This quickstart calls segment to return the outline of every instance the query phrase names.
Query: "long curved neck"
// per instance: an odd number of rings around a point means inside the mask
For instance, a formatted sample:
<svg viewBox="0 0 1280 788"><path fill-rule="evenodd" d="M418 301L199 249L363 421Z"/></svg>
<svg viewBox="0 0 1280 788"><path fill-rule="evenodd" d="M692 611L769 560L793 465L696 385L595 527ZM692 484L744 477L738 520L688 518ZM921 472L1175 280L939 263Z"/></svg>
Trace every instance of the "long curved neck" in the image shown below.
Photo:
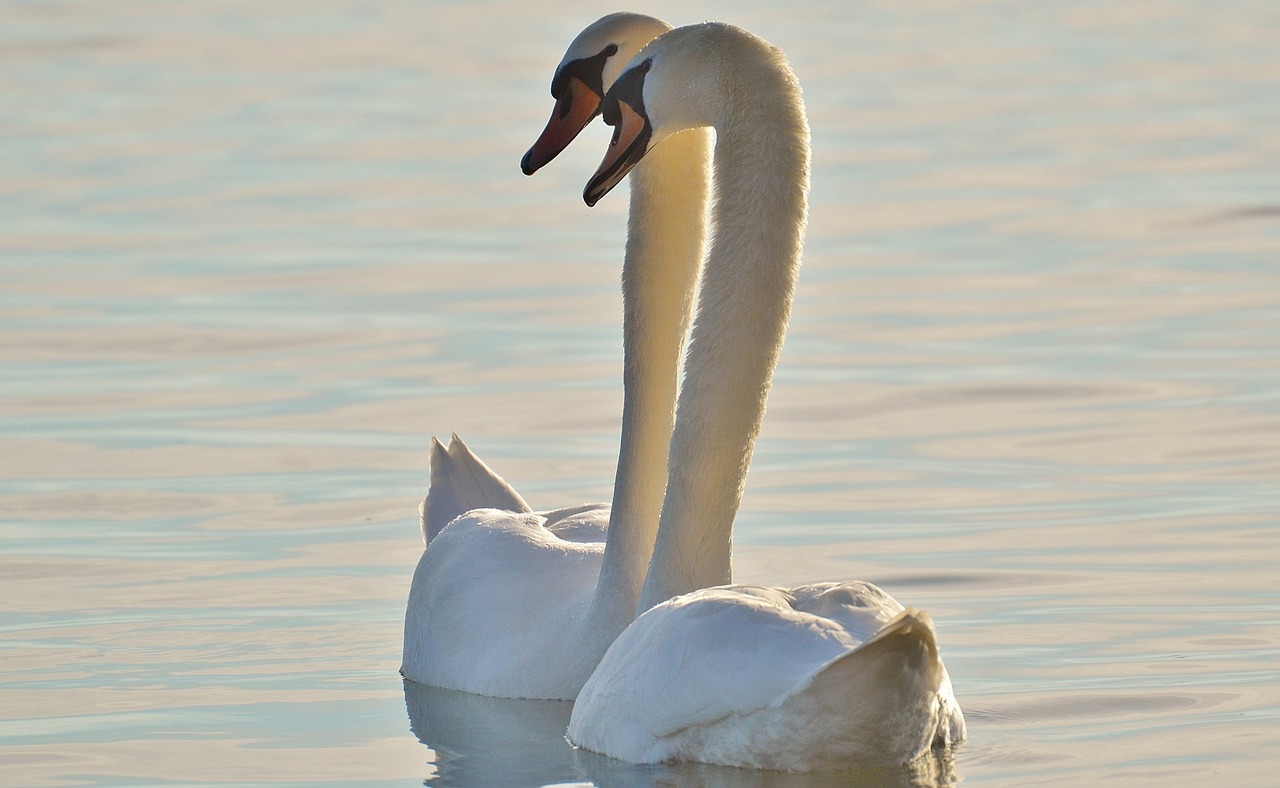
<svg viewBox="0 0 1280 788"><path fill-rule="evenodd" d="M726 105L716 123L714 237L704 272L697 319L692 334L670 451L669 478L654 551L638 607L638 613L677 594L730 582L731 531L791 308L806 223L809 170L808 129L798 87L788 67L742 72L728 90Z"/></svg>
<svg viewBox="0 0 1280 788"><path fill-rule="evenodd" d="M594 602L596 621L609 620L619 632L633 617L653 547L666 483L668 451L674 421L679 367L705 242L710 160L710 133L706 128L684 132L665 141L631 173L631 197L622 285L624 305L624 399L620 450L607 542Z"/></svg>

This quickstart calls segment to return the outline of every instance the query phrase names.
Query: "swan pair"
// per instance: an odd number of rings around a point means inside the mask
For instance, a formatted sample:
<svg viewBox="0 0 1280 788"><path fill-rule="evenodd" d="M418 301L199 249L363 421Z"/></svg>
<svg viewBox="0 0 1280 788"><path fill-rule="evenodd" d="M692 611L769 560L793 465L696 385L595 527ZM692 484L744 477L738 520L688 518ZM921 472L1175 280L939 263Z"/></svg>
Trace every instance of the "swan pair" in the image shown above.
<svg viewBox="0 0 1280 788"><path fill-rule="evenodd" d="M680 760L805 771L854 760L907 763L936 743L963 740L964 725L926 613L905 608L871 583L825 583L786 589L728 585L731 530L792 302L806 219L809 166L808 130L798 84L780 50L731 25L708 23L676 29L650 17L616 13L590 26L571 44L551 86L557 109L521 166L529 174L557 155L598 111L615 127L614 140L583 195L593 205L631 171L632 200L623 276L625 393L620 456L612 506L596 505L536 513L458 440L433 444L431 489L422 513L426 548L413 578L406 617L403 675L414 681L485 695L576 699L567 734L575 744L635 763ZM702 266L697 321L688 331L706 231L710 129L715 129L715 236ZM687 332L686 374L677 398L676 378Z"/></svg>

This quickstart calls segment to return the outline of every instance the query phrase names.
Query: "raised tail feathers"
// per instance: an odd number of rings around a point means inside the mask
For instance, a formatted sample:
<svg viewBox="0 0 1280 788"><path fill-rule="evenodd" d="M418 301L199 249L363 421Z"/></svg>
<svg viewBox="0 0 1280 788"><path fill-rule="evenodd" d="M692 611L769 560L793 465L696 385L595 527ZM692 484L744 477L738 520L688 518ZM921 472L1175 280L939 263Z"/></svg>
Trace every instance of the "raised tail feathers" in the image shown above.
<svg viewBox="0 0 1280 788"><path fill-rule="evenodd" d="M931 619L925 610L905 609L866 642L817 669L781 703L795 705L806 719L827 720L833 737L845 740L832 751L859 758L885 759L904 764L930 748L943 721L939 719L938 694L947 676L940 660ZM859 708L859 713L850 717L849 708Z"/></svg>
<svg viewBox="0 0 1280 788"><path fill-rule="evenodd" d="M876 634L856 648L832 660L815 671L789 694L810 690L814 687L832 683L847 686L850 681L866 682L868 689L903 688L917 687L931 693L938 690L945 674L940 662L931 618L926 611L908 607L884 625Z"/></svg>
<svg viewBox="0 0 1280 788"><path fill-rule="evenodd" d="M420 508L421 525L424 543L428 543L446 525L464 512L478 508L491 508L527 512L532 510L518 492L477 457L455 433L447 447L433 436L430 457L430 481L428 493Z"/></svg>

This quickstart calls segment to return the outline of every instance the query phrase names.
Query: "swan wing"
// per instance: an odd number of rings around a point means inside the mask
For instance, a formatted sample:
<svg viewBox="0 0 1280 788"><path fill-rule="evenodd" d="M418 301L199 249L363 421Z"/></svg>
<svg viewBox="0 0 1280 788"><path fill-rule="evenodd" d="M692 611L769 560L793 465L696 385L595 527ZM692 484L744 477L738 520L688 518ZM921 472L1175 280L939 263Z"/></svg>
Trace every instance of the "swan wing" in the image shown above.
<svg viewBox="0 0 1280 788"><path fill-rule="evenodd" d="M774 703L788 719L803 720L805 725L822 734L814 739L822 744L806 757L810 763L822 763L827 757L844 755L905 763L926 751L950 720L944 720L939 691L945 672L939 659L932 622L925 611L905 609L866 642L820 667Z"/></svg>
<svg viewBox="0 0 1280 788"><path fill-rule="evenodd" d="M904 610L903 606L894 598L874 584L864 581L848 581L844 582L821 582L786 589L796 610L836 622L859 643L867 642L885 627L893 618Z"/></svg>
<svg viewBox="0 0 1280 788"><path fill-rule="evenodd" d="M931 617L926 611L904 607L881 589L869 583L858 581L838 584L819 584L793 589L798 607L837 620L863 644L820 667L775 703L788 708L790 716L811 721L816 729L832 732L829 739L844 739L834 744L828 741L828 751L849 753L872 752L906 761L930 745L949 746L966 740L966 724L946 668L940 657ZM850 714L854 702L858 713Z"/></svg>
<svg viewBox="0 0 1280 788"><path fill-rule="evenodd" d="M661 760L665 755L652 752L655 741L694 726L707 725L735 714L745 714L770 705L822 666L858 645L838 623L794 608L789 591L751 586L729 586L701 590L680 596L646 611L614 642L580 694L570 723L570 740L594 750L638 760Z"/></svg>
<svg viewBox="0 0 1280 788"><path fill-rule="evenodd" d="M956 724L963 725L938 656L933 628L926 612L904 608L877 587L866 583L827 583L785 590L740 586L709 589L678 597L645 613L615 641L580 694L570 719L569 738L576 744L634 762L685 760L785 769L824 768L859 759L903 763L923 752L937 736L946 738Z"/></svg>
<svg viewBox="0 0 1280 788"><path fill-rule="evenodd" d="M603 542L565 541L547 528L541 515L477 508L451 521L424 550L414 574L406 612L402 674L419 683L493 696L573 699L593 666L596 654L589 654L581 629L594 592L603 553ZM607 507L577 513L577 520L597 520L596 529L602 532L609 513Z"/></svg>
<svg viewBox="0 0 1280 788"><path fill-rule="evenodd" d="M532 510L517 491L475 455L455 433L447 448L437 438L432 438L429 491L420 508L420 514L424 543L428 543L451 521L465 512L480 508L501 509L514 512L528 512Z"/></svg>

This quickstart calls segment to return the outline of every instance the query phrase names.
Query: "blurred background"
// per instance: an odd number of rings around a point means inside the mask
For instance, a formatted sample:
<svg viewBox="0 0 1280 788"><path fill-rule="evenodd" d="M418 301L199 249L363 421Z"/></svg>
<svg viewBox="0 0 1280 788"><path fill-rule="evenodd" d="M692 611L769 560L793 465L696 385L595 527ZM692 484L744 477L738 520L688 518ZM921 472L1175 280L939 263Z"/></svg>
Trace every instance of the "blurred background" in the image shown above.
<svg viewBox="0 0 1280 788"><path fill-rule="evenodd" d="M617 7L591 2L0 2L0 663L0 781L9 784L723 784L766 784L742 773L625 768L574 754L557 734L562 708L481 708L469 699L407 697L397 674L404 600L421 545L415 510L426 488L428 439L457 431L536 508L610 498L621 408L620 272L627 200L620 189L589 210L579 197L610 136L599 123L532 179L517 166L551 111L551 72L580 28ZM1280 5L1242 1L796 3L662 3L630 8L682 24L714 18L739 24L786 50L804 89L813 135L812 217L797 303L735 533L735 577L762 584L863 578L934 614L971 740L937 770L859 776L868 783L1258 784L1272 778L1280 735L1280 191ZM513 743L532 719L547 730Z"/></svg>

